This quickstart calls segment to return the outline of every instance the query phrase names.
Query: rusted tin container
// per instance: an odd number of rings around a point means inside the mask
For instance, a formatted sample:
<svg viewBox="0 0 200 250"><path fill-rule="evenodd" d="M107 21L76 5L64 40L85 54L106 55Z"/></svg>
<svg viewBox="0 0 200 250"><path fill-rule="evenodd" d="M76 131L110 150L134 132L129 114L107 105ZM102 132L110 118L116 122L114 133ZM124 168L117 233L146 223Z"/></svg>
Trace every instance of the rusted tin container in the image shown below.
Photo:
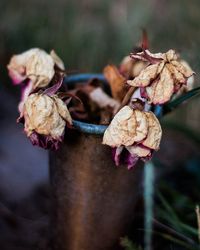
<svg viewBox="0 0 200 250"><path fill-rule="evenodd" d="M115 250L120 249L120 238L126 235L132 225L133 226L132 222L134 218L134 209L139 196L142 191L143 165L138 165L131 171L124 166L115 167L111 154L111 149L102 144L102 134L105 129L104 126L92 125L76 122L74 123L78 130L68 130L64 143L58 152L50 152L50 171L53 199L53 211L51 228L52 236L52 246L54 250Z"/></svg>

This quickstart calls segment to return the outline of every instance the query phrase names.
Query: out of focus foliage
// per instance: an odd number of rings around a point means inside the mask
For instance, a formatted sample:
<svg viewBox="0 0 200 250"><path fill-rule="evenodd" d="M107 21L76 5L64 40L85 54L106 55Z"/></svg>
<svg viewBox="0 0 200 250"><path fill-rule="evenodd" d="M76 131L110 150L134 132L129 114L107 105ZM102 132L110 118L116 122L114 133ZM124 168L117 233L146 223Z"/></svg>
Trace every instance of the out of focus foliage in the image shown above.
<svg viewBox="0 0 200 250"><path fill-rule="evenodd" d="M27 1L23 0L14 1L0 0L0 10L1 16L0 29L1 37L0 42L1 84L3 84L12 90L10 82L7 76L6 66L12 54L21 52L32 47L40 47L48 51L54 48L63 59L68 70L74 70L86 72L93 71L101 72L103 66L109 63L114 63L118 64L124 55L127 55L138 42L141 36L141 28L145 28L148 31L150 43L150 48L154 51L164 51L170 48L173 48L180 52L185 59L189 62L196 73L196 87L199 81L200 57L199 51L200 35L199 31L200 27L200 17L199 13L200 3L198 0L193 0L189 1L185 0L170 1L164 0L113 0L109 1L105 0L97 1L99 0L59 0L55 1L43 0L31 0ZM196 108L199 102L195 101L178 111L174 117L180 118L195 129L198 129L200 118Z"/></svg>

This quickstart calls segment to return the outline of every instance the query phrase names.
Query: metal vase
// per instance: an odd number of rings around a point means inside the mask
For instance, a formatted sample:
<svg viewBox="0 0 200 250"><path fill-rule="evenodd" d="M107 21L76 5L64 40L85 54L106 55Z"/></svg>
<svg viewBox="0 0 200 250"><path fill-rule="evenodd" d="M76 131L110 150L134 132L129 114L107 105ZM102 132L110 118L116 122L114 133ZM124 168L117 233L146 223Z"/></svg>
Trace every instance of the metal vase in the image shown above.
<svg viewBox="0 0 200 250"><path fill-rule="evenodd" d="M50 175L51 179L53 208L51 226L52 246L53 250L114 250L121 249L120 244L120 237L125 236L133 225L134 213L134 209L142 190L143 164L135 166L134 170L129 170L124 166L116 167L112 159L111 148L102 144L102 134L106 126L102 126L73 122L79 130L67 130L66 136L63 144L57 152L50 152Z"/></svg>

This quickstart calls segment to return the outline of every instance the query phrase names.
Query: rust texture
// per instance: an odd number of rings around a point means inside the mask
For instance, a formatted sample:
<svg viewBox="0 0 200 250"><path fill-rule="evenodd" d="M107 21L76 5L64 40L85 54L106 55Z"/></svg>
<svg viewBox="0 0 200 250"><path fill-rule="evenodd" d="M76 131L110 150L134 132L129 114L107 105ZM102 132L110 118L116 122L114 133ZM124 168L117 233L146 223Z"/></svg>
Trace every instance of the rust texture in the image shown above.
<svg viewBox="0 0 200 250"><path fill-rule="evenodd" d="M50 153L50 172L52 187L54 212L53 210L51 229L53 250L115 250L120 249L119 245L120 237L125 236L131 224L134 217L134 209L138 196L141 192L143 166L137 165L134 170L129 171L125 166L116 167L112 160L110 148L101 144L102 140L102 136L88 135L74 131L67 135L64 143L59 151Z"/></svg>

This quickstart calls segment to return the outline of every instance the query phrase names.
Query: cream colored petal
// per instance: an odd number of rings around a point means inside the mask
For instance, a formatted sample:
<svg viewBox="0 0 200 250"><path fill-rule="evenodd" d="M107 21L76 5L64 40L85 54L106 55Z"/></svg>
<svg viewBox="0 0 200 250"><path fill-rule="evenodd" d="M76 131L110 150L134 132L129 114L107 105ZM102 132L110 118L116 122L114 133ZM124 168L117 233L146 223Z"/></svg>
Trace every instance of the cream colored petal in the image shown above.
<svg viewBox="0 0 200 250"><path fill-rule="evenodd" d="M171 64L175 66L177 70L187 78L193 75L195 73L190 69L192 68L188 67L190 65L187 65L184 63L180 61L181 62L175 61L171 61Z"/></svg>
<svg viewBox="0 0 200 250"><path fill-rule="evenodd" d="M38 134L45 135L49 135L53 137L54 139L58 139L63 135L65 128L66 123L62 116L63 115L67 116L66 112L64 115L63 110L62 110L62 114L61 116L59 112L62 108L64 107L60 108L61 106L60 102L56 102L55 99L43 94L33 94L29 96L25 102L24 107L25 130L28 136L30 136L33 131L37 132ZM60 110L58 111L58 104Z"/></svg>
<svg viewBox="0 0 200 250"><path fill-rule="evenodd" d="M125 57L124 57L120 65L120 72L121 72L126 75L130 76L134 62L135 60L130 57L131 56L127 56ZM111 66L113 65L108 65L105 69L110 66Z"/></svg>
<svg viewBox="0 0 200 250"><path fill-rule="evenodd" d="M58 111L61 117L70 124L72 125L72 119L68 109L66 105L60 98L56 97L54 97L55 102L57 106Z"/></svg>
<svg viewBox="0 0 200 250"><path fill-rule="evenodd" d="M52 79L55 73L54 68L54 62L51 56L46 53L45 51L39 50L38 52L33 54L29 59L26 65L26 73L27 77L31 79L33 81L34 87L35 88L39 87L43 87L47 86Z"/></svg>
<svg viewBox="0 0 200 250"><path fill-rule="evenodd" d="M31 56L39 51L38 47L33 49L31 49L23 53L12 56L8 65L7 64L7 69L8 67L10 77L12 78L14 82L19 83L26 79L27 78L26 71L26 65L28 61Z"/></svg>
<svg viewBox="0 0 200 250"><path fill-rule="evenodd" d="M98 107L102 108L111 107L113 110L113 114L115 114L119 108L120 107L120 103L116 100L112 98L103 91L102 88L98 87L99 88L96 88L92 91L89 94L89 96L93 102L95 102L98 106Z"/></svg>
<svg viewBox="0 0 200 250"><path fill-rule="evenodd" d="M103 137L103 144L106 144L113 147L118 147L122 145L128 146L133 144L134 142L134 137L136 130L136 121L134 113L133 115L133 111L129 106L125 106L117 113L106 130Z"/></svg>
<svg viewBox="0 0 200 250"><path fill-rule="evenodd" d="M134 110L134 113L136 121L136 131L134 137L134 141L137 142L138 142L146 138L148 130L148 120L146 115L144 114L146 113L139 110Z"/></svg>
<svg viewBox="0 0 200 250"><path fill-rule="evenodd" d="M135 61L132 67L131 73L131 77L136 77L140 74L143 69L145 69L148 65L148 63L143 61Z"/></svg>
<svg viewBox="0 0 200 250"><path fill-rule="evenodd" d="M58 56L54 50L53 49L50 53L50 55L52 58L54 62L61 70L65 70L65 67L63 62L59 56Z"/></svg>
<svg viewBox="0 0 200 250"><path fill-rule="evenodd" d="M125 148L129 151L129 152L131 155L135 155L139 157L146 157L150 155L151 153L151 149L143 147L137 145L135 146L129 146Z"/></svg>
<svg viewBox="0 0 200 250"><path fill-rule="evenodd" d="M145 87L149 85L158 75L162 69L164 65L163 62L159 63L148 66L144 69L141 72L137 77L132 80L128 80L127 83L128 84L135 87Z"/></svg>
<svg viewBox="0 0 200 250"><path fill-rule="evenodd" d="M183 74L178 71L175 66L170 63L167 63L166 66L168 70L169 70L171 74L173 79L174 79L174 83L179 85L179 84L183 85L182 84L186 83L186 79L183 75Z"/></svg>
<svg viewBox="0 0 200 250"><path fill-rule="evenodd" d="M149 123L148 129L148 133L146 138L142 143L145 147L156 150L160 149L159 148L160 143L162 135L162 130L159 122L155 115L151 112L145 112L146 115L148 119L148 125Z"/></svg>
<svg viewBox="0 0 200 250"><path fill-rule="evenodd" d="M170 49L170 50L165 53L164 52L164 57L167 62L169 62L173 60L177 60L178 57L177 56L174 50Z"/></svg>
<svg viewBox="0 0 200 250"><path fill-rule="evenodd" d="M171 97L174 91L174 81L167 67L164 67L164 68L160 75L160 79L157 79L159 80L153 82L150 86L146 88L146 91L149 98L149 102L155 104L162 104L170 100Z"/></svg>

